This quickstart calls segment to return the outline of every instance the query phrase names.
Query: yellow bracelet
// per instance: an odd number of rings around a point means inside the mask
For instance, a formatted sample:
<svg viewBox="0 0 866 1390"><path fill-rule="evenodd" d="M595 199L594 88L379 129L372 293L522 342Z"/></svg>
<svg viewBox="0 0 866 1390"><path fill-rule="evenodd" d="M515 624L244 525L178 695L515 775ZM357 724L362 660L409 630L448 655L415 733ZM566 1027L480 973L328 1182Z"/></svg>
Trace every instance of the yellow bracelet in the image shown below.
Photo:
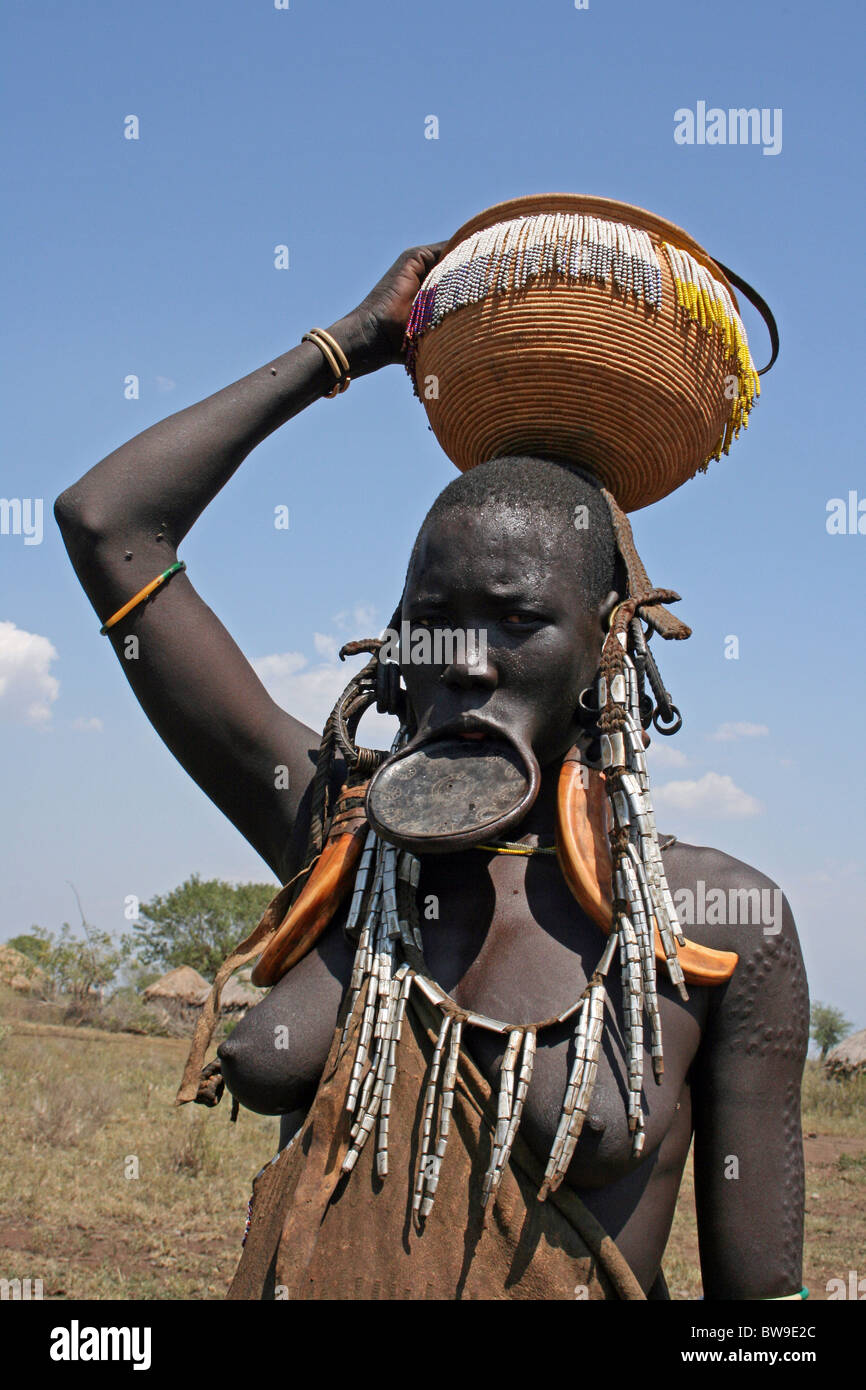
<svg viewBox="0 0 866 1390"><path fill-rule="evenodd" d="M311 341L319 348L335 375L336 383L332 390L325 393L327 399L347 390L351 380L349 362L344 352L332 335L319 328L315 328L304 334L301 341Z"/></svg>
<svg viewBox="0 0 866 1390"><path fill-rule="evenodd" d="M114 614L110 617L100 629L100 635L104 635L138 605L149 597L157 588L174 574L186 570L186 563L179 560L146 585Z"/></svg>

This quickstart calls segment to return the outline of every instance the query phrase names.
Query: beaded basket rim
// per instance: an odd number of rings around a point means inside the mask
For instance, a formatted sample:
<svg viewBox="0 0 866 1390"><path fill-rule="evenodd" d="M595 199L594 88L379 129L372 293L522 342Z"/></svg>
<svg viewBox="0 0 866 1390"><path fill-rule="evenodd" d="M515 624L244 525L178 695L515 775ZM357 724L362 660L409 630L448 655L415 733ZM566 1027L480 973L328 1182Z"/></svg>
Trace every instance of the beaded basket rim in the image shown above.
<svg viewBox="0 0 866 1390"><path fill-rule="evenodd" d="M735 291L719 265L700 243L678 225L639 206L600 196L561 192L526 195L494 204L474 216L457 229L445 245L440 260L473 235L499 223L540 214L562 212L593 217L638 228L659 241L666 241L687 252L726 288L738 313L740 308Z"/></svg>

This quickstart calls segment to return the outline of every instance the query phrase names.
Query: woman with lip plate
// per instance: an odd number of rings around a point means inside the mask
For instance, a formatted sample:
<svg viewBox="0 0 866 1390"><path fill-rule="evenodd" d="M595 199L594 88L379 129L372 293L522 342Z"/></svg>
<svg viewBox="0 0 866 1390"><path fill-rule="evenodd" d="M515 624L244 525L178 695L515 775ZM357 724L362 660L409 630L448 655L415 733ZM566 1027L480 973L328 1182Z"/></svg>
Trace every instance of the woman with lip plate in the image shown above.
<svg viewBox="0 0 866 1390"><path fill-rule="evenodd" d="M703 1288L707 1299L795 1299L801 1290L803 1171L798 1098L808 1031L808 999L796 931L788 906L775 926L689 923L684 937L671 900L702 882L742 899L773 886L762 873L720 852L656 833L643 753L650 719L662 733L678 723L647 638L689 635L664 606L678 595L652 588L634 549L624 512L671 491L714 452L691 456L681 476L655 476L649 445L635 494L610 442L597 457L556 435L580 391L568 391L545 431L508 441L507 403L488 410L505 443L484 435L471 458L448 435L446 390L436 433L465 470L435 501L415 542L393 628L461 637L441 659L413 661L404 641L398 665L377 660L382 638L348 645L371 656L339 701L321 739L276 705L176 559L183 536L256 445L309 404L388 364L404 361L420 384L442 326L500 303L521 313L528 285L599 298L593 312L633 314L635 334L669 331L705 347L720 372L738 362L740 416L722 427L724 450L752 400L751 366L712 266L680 248L653 244L619 221L568 221L566 201L543 222L519 208L442 243L407 250L356 310L235 384L151 427L93 467L54 507L71 560L142 707L166 745L284 883L253 935L224 963L198 1031L178 1099L217 1103L225 1081L237 1104L281 1118L281 1150L256 1178L245 1247L229 1296L244 1299L667 1299L662 1260L692 1137ZM274 986L200 1074L222 984L240 964L258 957L254 979ZM356 723L372 702L399 715L401 730L389 755L356 746ZM635 402L607 390L593 432ZM453 378L452 408L478 365L474 357ZM275 788L274 766L288 764L291 791ZM139 637L139 659L123 660L130 634Z"/></svg>

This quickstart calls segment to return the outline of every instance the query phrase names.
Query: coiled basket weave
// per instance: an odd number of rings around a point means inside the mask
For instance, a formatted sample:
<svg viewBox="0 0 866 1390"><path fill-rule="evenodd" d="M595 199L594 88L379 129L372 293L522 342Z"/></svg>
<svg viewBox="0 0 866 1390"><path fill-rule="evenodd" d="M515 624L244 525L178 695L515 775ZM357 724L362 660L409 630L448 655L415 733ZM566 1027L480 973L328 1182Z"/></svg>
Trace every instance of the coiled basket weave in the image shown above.
<svg viewBox="0 0 866 1390"><path fill-rule="evenodd" d="M457 231L416 297L406 329L406 365L440 445L462 472L498 455L537 452L576 463L594 473L626 511L637 510L661 498L727 451L747 419L760 387L732 286L714 260L680 228L642 209L606 199L550 193L520 198L488 208Z"/></svg>

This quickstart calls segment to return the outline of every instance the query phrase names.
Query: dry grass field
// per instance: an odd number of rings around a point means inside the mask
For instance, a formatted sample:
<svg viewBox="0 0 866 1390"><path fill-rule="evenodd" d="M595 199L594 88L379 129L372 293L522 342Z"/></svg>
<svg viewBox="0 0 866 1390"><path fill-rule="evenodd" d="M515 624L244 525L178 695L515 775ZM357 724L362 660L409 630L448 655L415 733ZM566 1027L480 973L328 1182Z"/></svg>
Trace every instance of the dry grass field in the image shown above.
<svg viewBox="0 0 866 1390"><path fill-rule="evenodd" d="M228 1102L213 1111L172 1105L187 1047L183 1040L104 1032L43 1021L39 1012L5 990L0 993L0 1088L4 1119L4 1139L0 1169L0 1278L42 1279L44 1297L55 1299L221 1299L237 1263L251 1178L277 1148L277 1121L241 1111L237 1125L230 1124ZM866 1276L866 1079L844 1085L826 1082L812 1063L804 1080L804 1124L807 1170L805 1279L813 1298L825 1298L827 1282L856 1270ZM673 1299L701 1296L690 1162L664 1264Z"/></svg>
<svg viewBox="0 0 866 1390"><path fill-rule="evenodd" d="M812 1299L826 1299L828 1281L841 1278L848 1284L849 1271L858 1270L860 1278L866 1276L866 1077L845 1083L827 1082L816 1062L808 1062L801 1096L806 1174L804 1281ZM701 1295L691 1155L690 1155L663 1266L672 1298L695 1298Z"/></svg>
<svg viewBox="0 0 866 1390"><path fill-rule="evenodd" d="M0 1277L42 1279L45 1298L96 1299L221 1299L237 1264L252 1176L277 1149L278 1121L244 1112L232 1126L226 1102L211 1112L195 1105L175 1109L173 1102L188 1045L184 1040L145 1037L12 1019L0 1007L0 1084L5 1120L0 1176Z"/></svg>

